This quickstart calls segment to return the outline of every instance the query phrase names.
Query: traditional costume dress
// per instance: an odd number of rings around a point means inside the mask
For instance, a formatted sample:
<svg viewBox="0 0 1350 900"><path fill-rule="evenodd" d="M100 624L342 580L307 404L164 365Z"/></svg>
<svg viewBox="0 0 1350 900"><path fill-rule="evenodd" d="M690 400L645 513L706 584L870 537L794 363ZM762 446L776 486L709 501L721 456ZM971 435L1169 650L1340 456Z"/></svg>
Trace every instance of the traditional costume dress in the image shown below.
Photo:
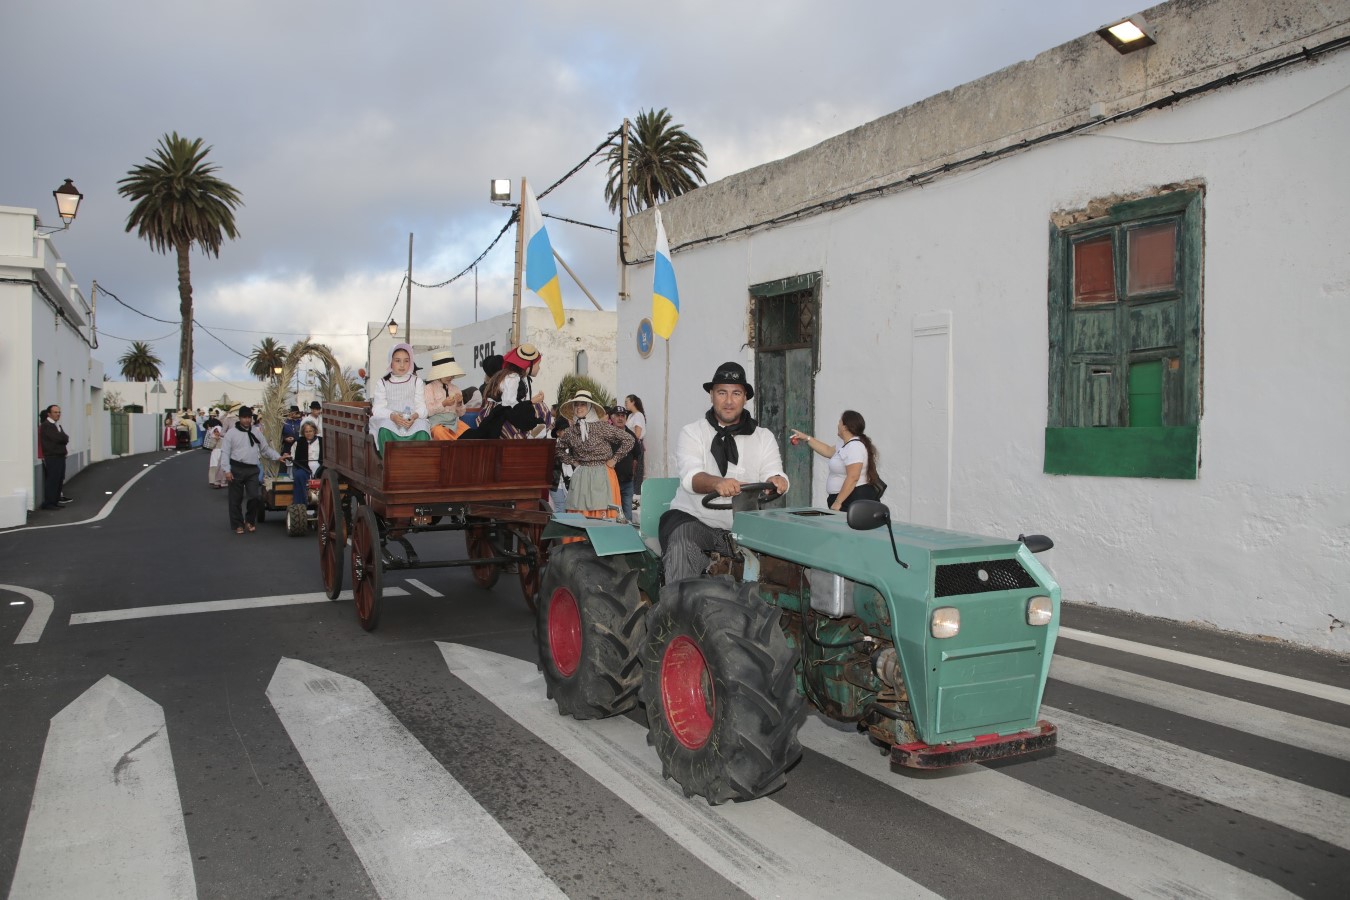
<svg viewBox="0 0 1350 900"><path fill-rule="evenodd" d="M398 343L390 351L391 370L383 377L373 381L369 388L372 404L369 432L376 437L377 449L382 450L387 440L431 440L424 394L426 384L417 376L415 365L403 377L392 373L392 359L395 352L404 349L412 359L412 347L405 343ZM417 417L409 426L398 425L391 417L396 412L408 417L415 413Z"/></svg>
<svg viewBox="0 0 1350 900"><path fill-rule="evenodd" d="M432 437L437 440L455 440L470 427L460 419L464 411L463 397L459 388L453 383L453 379L466 373L457 363L450 349L442 349L434 352L424 395Z"/></svg>
<svg viewBox="0 0 1350 900"><path fill-rule="evenodd" d="M580 513L588 518L618 518L621 507L620 488L614 468L610 463L626 455L634 446L635 438L627 429L618 427L600 419L590 392L581 389L564 407L564 412L575 419L574 424L562 432L557 439L558 456L564 463L575 466L565 505L567 511Z"/></svg>

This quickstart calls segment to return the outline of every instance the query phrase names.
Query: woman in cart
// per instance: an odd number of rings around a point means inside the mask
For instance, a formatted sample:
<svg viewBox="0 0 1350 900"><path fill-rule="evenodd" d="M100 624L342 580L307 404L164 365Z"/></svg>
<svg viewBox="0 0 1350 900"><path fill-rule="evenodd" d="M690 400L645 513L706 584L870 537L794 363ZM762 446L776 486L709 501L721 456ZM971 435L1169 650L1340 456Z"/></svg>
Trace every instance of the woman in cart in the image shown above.
<svg viewBox="0 0 1350 900"><path fill-rule="evenodd" d="M461 420L465 410L463 394L454 383L454 379L466 374L456 361L452 351L448 349L441 349L433 352L425 390L425 400L432 437L436 440L456 440L470 427Z"/></svg>
<svg viewBox="0 0 1350 900"><path fill-rule="evenodd" d="M382 452L385 443L390 440L430 440L431 436L428 424L424 382L416 373L412 347L406 343L397 343L390 352L389 371L381 378L374 380L369 391L372 403L369 431L376 437L377 449Z"/></svg>
<svg viewBox="0 0 1350 900"><path fill-rule="evenodd" d="M562 414L573 420L573 424L561 433L557 440L558 457L565 463L575 467L567 495L566 508L568 512L578 512L589 518L618 518L621 507L621 495L615 468L616 463L633 449L635 439L627 429L614 426L600 417L598 408L588 391L579 390L576 395L561 407Z"/></svg>

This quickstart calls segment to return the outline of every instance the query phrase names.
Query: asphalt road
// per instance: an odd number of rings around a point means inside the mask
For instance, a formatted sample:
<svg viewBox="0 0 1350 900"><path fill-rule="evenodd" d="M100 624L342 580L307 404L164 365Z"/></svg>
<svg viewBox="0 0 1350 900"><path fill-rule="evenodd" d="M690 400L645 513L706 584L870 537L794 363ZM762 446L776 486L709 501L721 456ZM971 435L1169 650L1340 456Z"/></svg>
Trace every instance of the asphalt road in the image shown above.
<svg viewBox="0 0 1350 900"><path fill-rule="evenodd" d="M0 538L0 885L11 897L330 897L549 896L591 897L860 896L1346 896L1350 875L1350 670L1346 659L1088 607L1068 607L1043 714L1061 726L1061 750L1050 758L928 774L892 773L863 737L813 721L802 732L807 751L783 790L761 801L710 808L662 779L638 715L584 724L555 715L535 671L531 618L510 575L486 592L461 568L387 574L384 585L407 593L387 600L378 631L365 633L348 603L322 600L315 539L287 537L278 515L243 537L228 529L224 492L207 489L205 452L145 455L96 465L70 482L74 503ZM265 597L306 601L204 612L198 603ZM416 538L422 556L461 554L458 536ZM134 476L139 476L105 518L91 520ZM180 604L177 614L114 613ZM53 610L35 638L45 594Z"/></svg>

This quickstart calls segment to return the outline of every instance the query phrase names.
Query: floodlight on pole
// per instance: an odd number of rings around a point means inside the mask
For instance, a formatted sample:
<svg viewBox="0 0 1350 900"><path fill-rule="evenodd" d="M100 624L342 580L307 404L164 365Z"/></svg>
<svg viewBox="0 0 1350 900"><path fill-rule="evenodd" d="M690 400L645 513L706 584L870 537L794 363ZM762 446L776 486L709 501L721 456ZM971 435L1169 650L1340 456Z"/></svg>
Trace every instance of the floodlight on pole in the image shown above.
<svg viewBox="0 0 1350 900"><path fill-rule="evenodd" d="M508 204L511 202L511 179L492 179L490 182L490 202Z"/></svg>

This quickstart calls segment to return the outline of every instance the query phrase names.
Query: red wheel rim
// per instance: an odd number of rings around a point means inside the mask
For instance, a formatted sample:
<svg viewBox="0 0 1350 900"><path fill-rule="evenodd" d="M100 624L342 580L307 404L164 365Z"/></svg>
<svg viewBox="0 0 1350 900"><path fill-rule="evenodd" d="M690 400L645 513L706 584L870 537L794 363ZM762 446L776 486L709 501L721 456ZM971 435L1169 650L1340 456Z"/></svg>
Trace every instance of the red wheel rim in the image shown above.
<svg viewBox="0 0 1350 900"><path fill-rule="evenodd" d="M577 670L580 661L582 646L581 619L576 599L567 588L561 587L555 590L549 602L548 629L550 650L555 667L562 676L569 677Z"/></svg>
<svg viewBox="0 0 1350 900"><path fill-rule="evenodd" d="M697 644L688 637L679 636L668 645L662 659L660 677L661 691L666 720L675 738L685 747L692 750L700 749L708 740L714 723L715 697L712 682L705 658Z"/></svg>

